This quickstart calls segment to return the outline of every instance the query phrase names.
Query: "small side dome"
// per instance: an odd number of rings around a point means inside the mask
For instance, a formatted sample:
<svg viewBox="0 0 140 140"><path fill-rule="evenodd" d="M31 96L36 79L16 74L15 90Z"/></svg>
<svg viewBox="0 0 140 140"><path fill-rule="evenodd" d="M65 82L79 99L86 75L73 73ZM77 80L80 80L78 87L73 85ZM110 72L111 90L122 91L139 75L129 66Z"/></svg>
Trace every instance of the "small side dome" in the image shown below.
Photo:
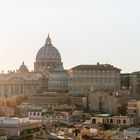
<svg viewBox="0 0 140 140"><path fill-rule="evenodd" d="M21 73L26 73L30 71L28 70L26 65L25 65L23 61L22 64L19 69L20 74Z"/></svg>

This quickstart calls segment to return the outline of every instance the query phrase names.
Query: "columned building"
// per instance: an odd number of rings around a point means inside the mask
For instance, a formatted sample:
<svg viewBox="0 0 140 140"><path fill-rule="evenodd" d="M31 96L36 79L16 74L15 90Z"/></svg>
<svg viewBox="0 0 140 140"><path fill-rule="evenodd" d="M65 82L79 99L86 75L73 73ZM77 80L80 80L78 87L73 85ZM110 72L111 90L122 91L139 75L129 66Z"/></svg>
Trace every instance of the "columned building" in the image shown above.
<svg viewBox="0 0 140 140"><path fill-rule="evenodd" d="M9 98L16 95L26 95L35 94L37 90L39 84L39 80L38 80L41 75L39 74L37 74L33 72L29 72L29 71L24 63L20 66L20 67L18 71L17 72L13 72L9 71L9 72L5 74L3 73L0 74L0 96L1 98L5 97L9 97Z"/></svg>

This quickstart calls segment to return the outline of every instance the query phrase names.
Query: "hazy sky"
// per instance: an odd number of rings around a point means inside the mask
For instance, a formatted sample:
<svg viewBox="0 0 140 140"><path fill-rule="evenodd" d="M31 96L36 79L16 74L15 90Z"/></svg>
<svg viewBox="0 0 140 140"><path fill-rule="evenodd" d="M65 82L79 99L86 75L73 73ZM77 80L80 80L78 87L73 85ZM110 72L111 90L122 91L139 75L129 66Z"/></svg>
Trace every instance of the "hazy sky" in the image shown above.
<svg viewBox="0 0 140 140"><path fill-rule="evenodd" d="M33 64L35 60L35 57L39 49L44 45L48 32L49 32L54 46L60 51L63 63L65 68L68 69L74 66L81 64L96 64L97 62L104 63L109 63L123 70L123 72L129 72L136 71L140 70L140 4L140 0L0 0L0 71L5 70L6 71L10 69L18 69L23 60L30 70L33 69Z"/></svg>

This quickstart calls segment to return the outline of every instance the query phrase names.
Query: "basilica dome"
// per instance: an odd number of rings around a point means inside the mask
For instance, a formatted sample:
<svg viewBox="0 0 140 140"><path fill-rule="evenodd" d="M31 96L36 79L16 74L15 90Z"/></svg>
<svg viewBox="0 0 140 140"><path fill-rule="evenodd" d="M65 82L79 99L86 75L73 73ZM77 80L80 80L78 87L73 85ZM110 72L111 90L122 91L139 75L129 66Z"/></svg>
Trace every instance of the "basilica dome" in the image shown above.
<svg viewBox="0 0 140 140"><path fill-rule="evenodd" d="M35 72L48 73L49 70L62 70L63 68L63 63L61 61L61 56L58 50L53 46L50 38L48 34L48 37L47 37L45 45L41 48L39 50L36 56L36 62L34 64L34 70Z"/></svg>
<svg viewBox="0 0 140 140"><path fill-rule="evenodd" d="M61 62L61 57L59 51L52 45L51 40L48 34L48 39L47 37L45 45L41 48L40 49L37 54L36 57L36 62Z"/></svg>

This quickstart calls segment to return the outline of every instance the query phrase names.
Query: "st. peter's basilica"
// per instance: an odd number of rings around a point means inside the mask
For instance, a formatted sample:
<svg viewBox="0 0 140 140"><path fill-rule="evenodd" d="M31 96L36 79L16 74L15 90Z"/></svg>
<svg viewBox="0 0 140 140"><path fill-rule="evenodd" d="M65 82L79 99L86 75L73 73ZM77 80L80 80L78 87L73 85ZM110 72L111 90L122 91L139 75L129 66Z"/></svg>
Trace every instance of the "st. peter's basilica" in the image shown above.
<svg viewBox="0 0 140 140"><path fill-rule="evenodd" d="M49 91L62 92L67 92L68 90L68 74L66 70L64 70L63 65L63 63L61 61L61 56L58 50L53 46L50 38L48 34L48 36L44 46L38 51L34 65L34 71L32 72L30 72L24 62L22 64L17 71L8 71L8 73L3 73L3 71L0 75L0 93L1 97L6 97L4 96L11 97L17 95L31 95L35 94L39 92Z"/></svg>

